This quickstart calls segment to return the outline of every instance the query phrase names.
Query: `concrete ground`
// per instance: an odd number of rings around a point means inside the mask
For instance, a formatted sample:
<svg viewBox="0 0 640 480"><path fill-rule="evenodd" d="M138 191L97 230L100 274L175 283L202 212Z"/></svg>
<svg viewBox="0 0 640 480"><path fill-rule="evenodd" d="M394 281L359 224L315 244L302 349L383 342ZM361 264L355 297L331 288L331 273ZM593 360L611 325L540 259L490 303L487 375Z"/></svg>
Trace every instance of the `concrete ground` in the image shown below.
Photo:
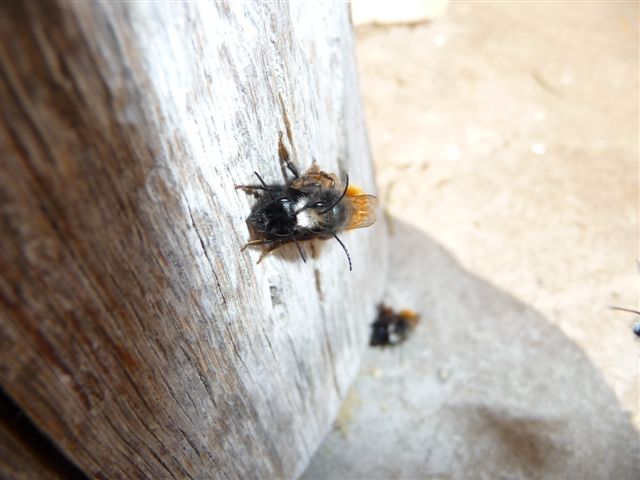
<svg viewBox="0 0 640 480"><path fill-rule="evenodd" d="M610 304L638 309L638 158L639 154L638 9L637 2L452 2L445 17L419 26L362 27L357 30L362 89L381 196L389 215L392 269L386 300L390 305L418 310L423 318L414 336L400 347L385 350L369 349L337 422L306 471L304 479L417 478L521 478L640 479L639 342L630 330L635 316L607 309Z"/></svg>

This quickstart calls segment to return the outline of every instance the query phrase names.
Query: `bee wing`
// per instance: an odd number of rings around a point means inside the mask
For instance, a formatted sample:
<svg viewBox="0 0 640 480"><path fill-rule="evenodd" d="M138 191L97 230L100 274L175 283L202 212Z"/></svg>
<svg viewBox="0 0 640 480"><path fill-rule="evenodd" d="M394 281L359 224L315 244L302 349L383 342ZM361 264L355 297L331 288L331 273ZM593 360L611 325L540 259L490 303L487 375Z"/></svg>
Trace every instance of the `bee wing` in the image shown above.
<svg viewBox="0 0 640 480"><path fill-rule="evenodd" d="M375 196L363 194L362 195L349 196L353 206L353 210L351 214L350 220L346 227L347 230L371 226L376 220L376 209L378 204L378 200Z"/></svg>

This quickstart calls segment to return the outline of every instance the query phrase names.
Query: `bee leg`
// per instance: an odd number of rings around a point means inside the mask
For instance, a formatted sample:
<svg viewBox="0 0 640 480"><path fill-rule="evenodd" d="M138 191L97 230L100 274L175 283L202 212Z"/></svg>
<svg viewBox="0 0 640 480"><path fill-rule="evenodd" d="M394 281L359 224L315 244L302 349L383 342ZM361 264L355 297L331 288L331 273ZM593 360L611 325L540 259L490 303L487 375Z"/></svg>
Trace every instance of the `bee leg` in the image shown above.
<svg viewBox="0 0 640 480"><path fill-rule="evenodd" d="M247 193L256 193L256 191L265 191L265 188L261 185L233 185L236 190L240 189Z"/></svg>
<svg viewBox="0 0 640 480"><path fill-rule="evenodd" d="M262 252L256 263L259 264L265 257L289 242L290 241L275 241L272 239L256 239L248 242L241 248L241 252L245 251L247 247L259 245L260 246L265 246L265 248ZM304 263L306 263L306 258L304 254L303 250L299 242L294 238L292 238Z"/></svg>
<svg viewBox="0 0 640 480"><path fill-rule="evenodd" d="M262 252L256 263L257 264L259 264L265 257L273 252L285 244L283 243L279 243L274 245L273 244L264 250Z"/></svg>
<svg viewBox="0 0 640 480"><path fill-rule="evenodd" d="M256 195L256 191L266 191L269 196L275 201L275 199L268 186L260 176L255 170L254 173L260 182L260 185L234 185L235 189L241 189L246 192Z"/></svg>
<svg viewBox="0 0 640 480"><path fill-rule="evenodd" d="M274 241L269 239L256 239L248 242L241 248L241 252L245 251L247 247L252 246L265 246L265 248L262 252L256 263L257 265L261 262L263 258L282 246L284 243L274 243Z"/></svg>
<svg viewBox="0 0 640 480"><path fill-rule="evenodd" d="M267 239L258 239L256 240L252 240L248 242L241 248L241 252L245 251L247 247L257 245L267 245L272 244L272 241Z"/></svg>
<svg viewBox="0 0 640 480"><path fill-rule="evenodd" d="M332 189L335 185L335 179L325 172L320 172L320 175L325 178L331 181L331 187Z"/></svg>
<svg viewBox="0 0 640 480"><path fill-rule="evenodd" d="M300 178L299 172L297 168L290 159L289 153L284 144L282 139L283 135L282 131L279 132L278 151L279 157L281 162L285 164L286 166L291 172L295 178ZM286 181L286 175L285 178Z"/></svg>

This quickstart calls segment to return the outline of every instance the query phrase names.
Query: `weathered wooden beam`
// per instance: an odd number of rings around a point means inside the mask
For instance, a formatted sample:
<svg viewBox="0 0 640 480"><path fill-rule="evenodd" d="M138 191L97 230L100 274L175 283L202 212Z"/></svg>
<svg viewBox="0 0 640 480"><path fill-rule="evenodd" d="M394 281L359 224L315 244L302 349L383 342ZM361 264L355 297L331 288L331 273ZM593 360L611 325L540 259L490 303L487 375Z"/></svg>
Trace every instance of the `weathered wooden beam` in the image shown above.
<svg viewBox="0 0 640 480"><path fill-rule="evenodd" d="M284 249L256 266L258 252L238 251L249 235L245 221L253 201L233 186L250 180L255 169L271 182L281 179L277 141L280 131L294 159L303 171L315 157L324 168L350 178L372 192L374 183L358 89L347 4L328 2L103 3L58 1L46 2L2 2L0 9L0 142L2 154L0 185L0 384L39 427L85 473L96 478L252 478L296 477L329 427L357 367L366 342L367 324L382 293L386 265L384 225L380 224L344 236L355 267L351 273L338 243L314 243L308 264L300 263L295 249Z"/></svg>

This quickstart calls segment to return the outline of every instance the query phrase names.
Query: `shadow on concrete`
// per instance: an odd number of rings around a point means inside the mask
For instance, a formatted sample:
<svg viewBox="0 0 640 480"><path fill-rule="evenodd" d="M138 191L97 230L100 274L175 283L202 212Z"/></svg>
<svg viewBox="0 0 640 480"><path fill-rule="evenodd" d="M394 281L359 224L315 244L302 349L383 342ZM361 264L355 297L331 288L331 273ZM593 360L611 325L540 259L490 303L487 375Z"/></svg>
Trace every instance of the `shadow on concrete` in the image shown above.
<svg viewBox="0 0 640 480"><path fill-rule="evenodd" d="M606 381L582 350L538 312L461 267L447 251L424 233L407 224L394 220L394 233L390 240L391 270L385 302L418 310L424 318L412 338L399 347L385 350L367 349L361 372L343 406L336 428L327 436L302 478L306 479L437 478L515 478L640 479L638 432Z"/></svg>

